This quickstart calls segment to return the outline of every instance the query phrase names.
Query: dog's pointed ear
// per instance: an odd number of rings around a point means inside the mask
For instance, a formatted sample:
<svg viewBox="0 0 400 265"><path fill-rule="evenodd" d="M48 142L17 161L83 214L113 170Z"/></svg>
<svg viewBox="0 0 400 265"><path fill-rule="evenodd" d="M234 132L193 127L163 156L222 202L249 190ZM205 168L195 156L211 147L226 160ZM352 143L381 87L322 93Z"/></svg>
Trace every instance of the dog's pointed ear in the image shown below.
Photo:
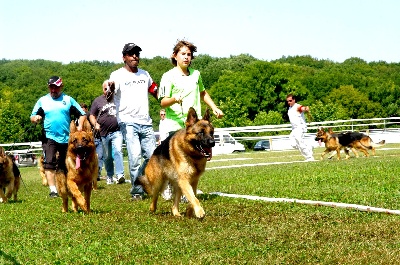
<svg viewBox="0 0 400 265"><path fill-rule="evenodd" d="M88 120L86 119L84 122L83 127L82 125L82 130L86 132L91 132L91 126Z"/></svg>
<svg viewBox="0 0 400 265"><path fill-rule="evenodd" d="M209 122L210 122L210 112L209 108L206 108L206 110L203 116L203 120L205 120Z"/></svg>
<svg viewBox="0 0 400 265"><path fill-rule="evenodd" d="M71 121L70 126L70 133L75 133L77 130L75 123L75 121Z"/></svg>
<svg viewBox="0 0 400 265"><path fill-rule="evenodd" d="M5 150L1 145L0 148L0 156L5 156Z"/></svg>
<svg viewBox="0 0 400 265"><path fill-rule="evenodd" d="M186 127L188 127L194 124L199 120L198 117L198 116L194 108L192 107L191 106L188 112L187 119L185 123Z"/></svg>

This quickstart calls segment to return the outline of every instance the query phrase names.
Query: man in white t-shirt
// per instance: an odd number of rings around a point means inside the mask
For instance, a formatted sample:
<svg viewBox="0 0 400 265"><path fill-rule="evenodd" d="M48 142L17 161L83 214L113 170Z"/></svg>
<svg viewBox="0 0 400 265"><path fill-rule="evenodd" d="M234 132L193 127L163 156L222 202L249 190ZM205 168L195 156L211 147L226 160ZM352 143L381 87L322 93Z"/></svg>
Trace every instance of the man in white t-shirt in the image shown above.
<svg viewBox="0 0 400 265"><path fill-rule="evenodd" d="M307 144L304 140L304 135L307 131L307 127L304 115L304 112L309 112L310 110L308 106L303 106L297 103L296 102L295 98L291 93L285 98L289 106L288 113L289 119L292 126L292 131L289 137L291 142L292 146L300 151L303 156L305 157L306 161L314 161L313 152L312 146Z"/></svg>
<svg viewBox="0 0 400 265"><path fill-rule="evenodd" d="M166 113L165 109L161 109L160 112L159 132L159 140L158 144L159 144L169 136L169 132L172 130L170 128L168 119L166 119Z"/></svg>
<svg viewBox="0 0 400 265"><path fill-rule="evenodd" d="M116 107L117 115L117 119L127 147L128 155L129 169L132 187L130 191L133 200L142 200L144 193L143 187L137 181L138 176L141 176L155 148L156 144L155 137L152 125L152 120L149 114L149 100L148 95L151 94L157 99L157 85L152 79L148 72L138 67L140 59L140 53L142 50L139 46L133 43L129 43L124 46L122 51L124 66L110 74L110 85L115 82L115 91L114 100Z"/></svg>

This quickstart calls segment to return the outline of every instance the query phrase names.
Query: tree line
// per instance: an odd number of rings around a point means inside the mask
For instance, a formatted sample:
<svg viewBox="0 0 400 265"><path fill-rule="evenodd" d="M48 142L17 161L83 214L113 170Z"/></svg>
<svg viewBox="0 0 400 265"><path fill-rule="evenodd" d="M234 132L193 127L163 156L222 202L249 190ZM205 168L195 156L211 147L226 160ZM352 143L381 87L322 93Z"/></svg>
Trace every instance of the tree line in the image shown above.
<svg viewBox="0 0 400 265"><path fill-rule="evenodd" d="M314 58L310 56L291 56L272 61L259 60L248 54L220 58L202 54L197 56L192 63L193 68L200 70L204 85L215 102L225 114L223 119L213 119L214 126L218 128L240 126L275 124L288 123L286 99L286 94L293 93L298 97L297 102L311 107L313 121L400 116L400 63L372 62L368 63L360 58L350 58L341 63ZM38 141L41 130L40 124L35 126L30 123L29 116L37 99L48 92L46 80L54 74L63 77L64 92L73 97L80 103L84 102L90 106L94 98L102 94L102 82L108 78L111 72L121 67L124 64L105 61L85 61L63 64L59 62L44 60L13 60L1 59L0 64L0 143L6 143ZM142 58L139 66L149 72L155 82L159 84L162 74L173 67L168 58L162 57L155 57L151 59ZM160 104L150 96L150 113L153 120L154 129L158 130Z"/></svg>

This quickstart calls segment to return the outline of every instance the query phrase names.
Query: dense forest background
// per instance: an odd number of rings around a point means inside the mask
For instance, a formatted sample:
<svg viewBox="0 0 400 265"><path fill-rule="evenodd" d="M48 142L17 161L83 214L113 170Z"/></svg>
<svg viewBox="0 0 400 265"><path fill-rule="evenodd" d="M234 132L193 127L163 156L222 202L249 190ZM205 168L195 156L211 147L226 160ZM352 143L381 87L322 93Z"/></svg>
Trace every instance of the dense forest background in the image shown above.
<svg viewBox="0 0 400 265"><path fill-rule="evenodd" d="M191 65L200 71L206 88L215 102L225 114L223 119L213 119L214 126L220 128L238 126L280 124L288 122L287 115L286 95L293 92L298 98L297 102L311 106L313 121L319 121L358 118L364 118L400 116L400 63L372 62L368 63L360 58L350 58L341 63L304 56L284 57L274 61L263 61L246 54L224 58L217 58L206 55L198 55ZM0 143L6 143L38 141L41 128L30 123L29 117L34 105L38 98L48 93L46 82L51 75L60 75L63 79L65 93L73 97L80 103L84 102L90 106L94 98L102 94L101 83L109 77L110 73L124 64L120 63L93 61L84 61L65 64L58 62L42 60L11 60L1 59L0 64ZM168 58L155 57L151 59L142 58L139 66L149 72L155 82L159 84L162 74L173 67ZM150 105L154 128L158 130L160 104L152 97Z"/></svg>

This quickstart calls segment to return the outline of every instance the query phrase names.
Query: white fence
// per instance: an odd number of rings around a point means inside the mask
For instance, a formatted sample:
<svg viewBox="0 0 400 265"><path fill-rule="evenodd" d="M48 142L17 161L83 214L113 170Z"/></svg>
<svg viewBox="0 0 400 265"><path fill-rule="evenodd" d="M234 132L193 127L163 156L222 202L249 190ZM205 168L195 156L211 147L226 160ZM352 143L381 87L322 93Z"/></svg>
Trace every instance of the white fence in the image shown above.
<svg viewBox="0 0 400 265"><path fill-rule="evenodd" d="M400 117L392 117L390 118L357 119L319 122L312 122L308 123L308 131L310 132L305 134L305 141L315 147L319 147L318 143L315 139L315 133L318 127L331 128L334 132L349 131L367 131L374 142L378 142L384 140L388 143L400 143ZM237 140L261 140L268 139L270 142L270 146L271 150L284 150L293 149L289 140L289 135L291 128L291 124L282 124L280 125L271 125L253 126L241 127L219 128L214 129L217 131L224 131L230 133ZM287 131L288 134L276 136L245 136L243 137L235 136L235 133L249 133L272 132L276 132L279 131ZM372 127L375 129L373 129L367 129Z"/></svg>
<svg viewBox="0 0 400 265"><path fill-rule="evenodd" d="M315 140L315 131L321 126L325 128L332 128L332 130L336 132L343 131L367 131L365 130L372 127L375 129L369 129L369 134L374 142L379 142L380 140L384 140L388 143L400 143L400 117L391 117L389 118L357 119L319 122L312 122L308 123L308 132L305 136L306 141L315 147L319 146ZM270 141L271 150L283 150L292 149L290 144L288 135L291 130L291 124L282 124L280 125L270 125L254 126L240 127L216 128L215 131L224 131L230 133L237 140L254 140L269 139ZM27 153L25 152L41 153L41 142L30 142L27 143L0 144L0 146L7 147L15 153ZM287 131L287 135L271 136L259 136L239 137L234 134L239 133L249 133L272 132L277 132L280 131ZM19 150L15 150L17 146Z"/></svg>

